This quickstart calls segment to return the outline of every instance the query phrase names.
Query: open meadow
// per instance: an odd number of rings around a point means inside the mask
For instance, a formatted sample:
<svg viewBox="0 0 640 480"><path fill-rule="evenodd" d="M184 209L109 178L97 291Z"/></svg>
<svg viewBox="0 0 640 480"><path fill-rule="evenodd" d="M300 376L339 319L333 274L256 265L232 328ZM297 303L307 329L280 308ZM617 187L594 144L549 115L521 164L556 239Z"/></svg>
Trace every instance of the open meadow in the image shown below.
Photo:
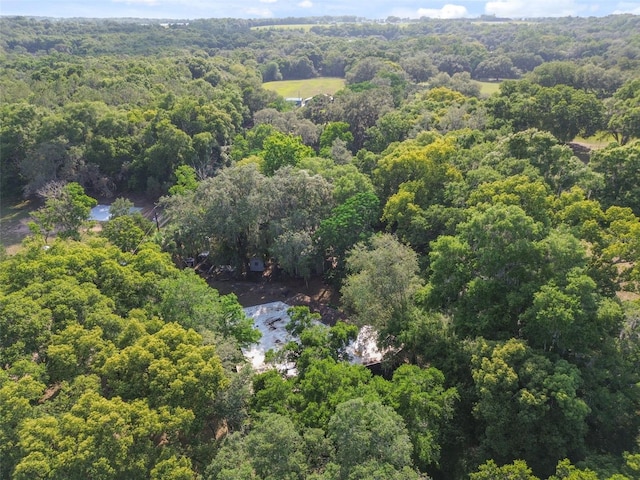
<svg viewBox="0 0 640 480"><path fill-rule="evenodd" d="M500 87L501 81L485 81L473 80L473 84L474 83L478 84L480 88L480 92L483 97L488 97L498 92Z"/></svg>
<svg viewBox="0 0 640 480"><path fill-rule="evenodd" d="M264 88L275 92L285 98L308 98L316 95L323 94L331 95L343 88L345 84L344 78L330 77L317 77L317 78L298 80L290 80L267 82L263 83Z"/></svg>

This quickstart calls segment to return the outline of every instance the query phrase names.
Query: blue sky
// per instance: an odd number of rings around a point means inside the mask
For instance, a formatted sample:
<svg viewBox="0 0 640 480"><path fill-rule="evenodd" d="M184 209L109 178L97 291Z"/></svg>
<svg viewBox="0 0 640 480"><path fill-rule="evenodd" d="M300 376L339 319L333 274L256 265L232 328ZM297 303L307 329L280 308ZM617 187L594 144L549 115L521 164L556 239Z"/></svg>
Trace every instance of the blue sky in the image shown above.
<svg viewBox="0 0 640 480"><path fill-rule="evenodd" d="M187 19L221 17L244 18L269 18L332 15L353 15L374 19L382 19L392 15L407 18L418 18L422 16L436 18L476 17L483 14L514 18L532 17L585 16L603 16L611 14L626 13L640 14L640 0L412 0L117 0L0 0L0 15L27 15L61 17L126 17Z"/></svg>

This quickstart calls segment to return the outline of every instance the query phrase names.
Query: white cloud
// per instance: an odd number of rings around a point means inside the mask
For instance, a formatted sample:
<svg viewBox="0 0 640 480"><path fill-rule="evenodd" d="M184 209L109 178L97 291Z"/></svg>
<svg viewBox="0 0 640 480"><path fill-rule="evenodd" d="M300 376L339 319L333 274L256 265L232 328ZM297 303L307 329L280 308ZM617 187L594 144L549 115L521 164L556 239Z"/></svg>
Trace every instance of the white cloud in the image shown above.
<svg viewBox="0 0 640 480"><path fill-rule="evenodd" d="M614 9L613 14L621 14L628 13L636 15L640 15L640 5L636 2L621 2L616 5L615 11Z"/></svg>
<svg viewBox="0 0 640 480"><path fill-rule="evenodd" d="M303 0L302 2L298 3L298 6L304 8L311 8L313 7L313 3L309 0Z"/></svg>
<svg viewBox="0 0 640 480"><path fill-rule="evenodd" d="M469 15L468 11L466 7L461 5L445 4L442 8L438 9L426 8L419 8L417 12L417 17L425 17L443 19L463 18Z"/></svg>
<svg viewBox="0 0 640 480"><path fill-rule="evenodd" d="M517 18L575 16L581 13L586 8L583 6L579 6L575 0L496 0L485 3L485 13L489 15L495 15L498 17Z"/></svg>
<svg viewBox="0 0 640 480"><path fill-rule="evenodd" d="M275 3L279 0L259 0L261 4L262 3L265 3L270 4Z"/></svg>
<svg viewBox="0 0 640 480"><path fill-rule="evenodd" d="M247 8L243 10L247 14L256 18L273 18L274 16L273 12L270 9L266 8Z"/></svg>
<svg viewBox="0 0 640 480"><path fill-rule="evenodd" d="M155 6L159 4L158 0L111 0L115 3L124 3L130 5L136 5L141 4L139 5Z"/></svg>

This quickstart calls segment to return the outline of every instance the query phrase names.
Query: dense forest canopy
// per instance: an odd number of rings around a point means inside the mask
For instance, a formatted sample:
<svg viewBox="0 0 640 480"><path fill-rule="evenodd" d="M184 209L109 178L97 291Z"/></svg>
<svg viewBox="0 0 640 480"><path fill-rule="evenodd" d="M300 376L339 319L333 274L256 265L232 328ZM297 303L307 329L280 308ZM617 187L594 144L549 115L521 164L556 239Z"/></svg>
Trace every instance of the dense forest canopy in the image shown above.
<svg viewBox="0 0 640 480"><path fill-rule="evenodd" d="M188 21L0 18L0 191L2 204L37 198L41 206L31 213L30 232L17 253L0 257L0 477L22 479L444 479L636 479L640 471L640 16L618 15L601 18L430 20L372 22L346 17L258 20L218 19ZM289 310L291 341L268 356L274 366L284 359L296 365L295 377L273 369L258 374L247 365L241 351L261 337L234 294L222 295L199 274L220 268L238 278L248 277L254 258L300 284L319 276L341 294L338 323L319 326L320 314L299 306ZM300 108L261 86L267 81L312 79L325 76L344 78L345 88L307 99ZM379 372L349 362L347 347L364 325L375 327L385 358ZM98 197L112 200L111 217L96 231L88 216ZM134 193L154 201L162 226L131 210ZM494 94L481 89L499 84Z"/></svg>

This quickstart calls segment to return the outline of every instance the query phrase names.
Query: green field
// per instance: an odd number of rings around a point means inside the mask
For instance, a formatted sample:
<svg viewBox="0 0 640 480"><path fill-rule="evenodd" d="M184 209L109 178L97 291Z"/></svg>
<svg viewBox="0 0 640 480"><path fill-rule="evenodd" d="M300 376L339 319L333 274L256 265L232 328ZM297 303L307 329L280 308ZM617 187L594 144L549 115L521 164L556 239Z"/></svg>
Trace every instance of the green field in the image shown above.
<svg viewBox="0 0 640 480"><path fill-rule="evenodd" d="M302 30L306 32L310 31L311 27L318 26L321 24L284 24L282 25L267 25L251 27L252 30ZM323 26L328 26L327 24L323 24Z"/></svg>
<svg viewBox="0 0 640 480"><path fill-rule="evenodd" d="M480 86L480 91L481 95L487 97L499 91L501 81L478 81L474 80L474 82Z"/></svg>
<svg viewBox="0 0 640 480"><path fill-rule="evenodd" d="M346 81L342 78L330 77L318 77L318 78L299 80L293 80L269 82L262 83L264 88L275 92L285 98L308 98L320 94L333 94L344 87Z"/></svg>
<svg viewBox="0 0 640 480"><path fill-rule="evenodd" d="M588 147L592 149L596 149L603 148L609 145L614 139L610 133L605 131L602 131L592 136L587 138L579 136L574 139L573 141Z"/></svg>

